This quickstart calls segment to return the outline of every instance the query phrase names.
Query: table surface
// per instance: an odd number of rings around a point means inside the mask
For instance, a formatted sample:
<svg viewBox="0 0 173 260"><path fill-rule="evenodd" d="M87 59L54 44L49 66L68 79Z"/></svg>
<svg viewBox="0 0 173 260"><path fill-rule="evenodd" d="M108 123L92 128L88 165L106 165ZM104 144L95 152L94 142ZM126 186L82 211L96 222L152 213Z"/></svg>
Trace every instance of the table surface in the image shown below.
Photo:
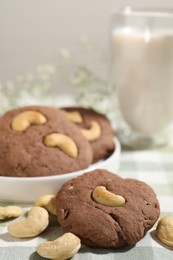
<svg viewBox="0 0 173 260"><path fill-rule="evenodd" d="M127 177L138 179L147 183L155 190L161 207L161 217L168 214L173 215L173 149L171 149L166 149L142 151L122 151L121 160L121 165L118 174L122 177L126 178ZM95 249L84 246L82 246L80 251L72 258L76 260L81 259L86 259L90 260L95 259L126 259L130 260L145 259L149 260L152 259L159 259L166 260L173 259L173 251L159 242L155 235L156 224L145 236L142 240L135 245L137 246L120 249ZM55 217L51 216L49 228L36 238L30 239L18 239L9 235L7 231L7 226L10 222L16 220L2 221L0 223L0 260L26 260L30 260L45 259L36 254L36 246L40 243L46 240L53 240L62 235L63 233L61 229L58 225ZM27 212L31 205L22 205Z"/></svg>

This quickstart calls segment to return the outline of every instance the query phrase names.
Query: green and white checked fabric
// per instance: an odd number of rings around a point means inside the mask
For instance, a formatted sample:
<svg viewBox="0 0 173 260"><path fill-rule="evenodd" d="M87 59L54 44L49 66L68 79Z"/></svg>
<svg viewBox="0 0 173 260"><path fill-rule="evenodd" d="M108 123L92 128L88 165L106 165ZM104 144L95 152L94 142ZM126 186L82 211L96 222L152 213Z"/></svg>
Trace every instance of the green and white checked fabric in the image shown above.
<svg viewBox="0 0 173 260"><path fill-rule="evenodd" d="M161 151L151 150L149 151L123 151L121 157L121 166L118 174L124 178L136 178L149 184L155 191L159 200L161 208L161 217L168 214L173 215L173 151L159 150ZM169 260L173 259L173 250L161 244L155 236L155 232L156 224L146 235L142 240L137 243L135 247L132 247L120 249L96 249L82 246L78 254L73 257L74 260L98 260L112 259L121 260L137 260L141 259L148 260ZM39 237L31 239L18 239L10 236L7 231L7 226L10 221L0 222L0 260L33 260L44 259L37 254L35 250L36 246L43 241L48 240L53 240L64 233L58 225L55 217L51 217L50 225L48 229L43 232ZM30 205L23 205L26 211Z"/></svg>

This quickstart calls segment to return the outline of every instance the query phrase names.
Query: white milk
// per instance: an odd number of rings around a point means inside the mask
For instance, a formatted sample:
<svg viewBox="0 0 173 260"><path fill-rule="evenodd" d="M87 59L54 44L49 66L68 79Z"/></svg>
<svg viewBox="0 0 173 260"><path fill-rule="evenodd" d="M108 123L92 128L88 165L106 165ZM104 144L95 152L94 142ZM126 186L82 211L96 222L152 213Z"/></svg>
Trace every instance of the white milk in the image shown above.
<svg viewBox="0 0 173 260"><path fill-rule="evenodd" d="M125 29L113 31L113 43L114 67L115 81L118 98L121 112L126 122L134 129L141 132L149 134L154 133L163 129L173 122L173 31L150 33L147 29L144 33L132 30L129 28L125 28Z"/></svg>

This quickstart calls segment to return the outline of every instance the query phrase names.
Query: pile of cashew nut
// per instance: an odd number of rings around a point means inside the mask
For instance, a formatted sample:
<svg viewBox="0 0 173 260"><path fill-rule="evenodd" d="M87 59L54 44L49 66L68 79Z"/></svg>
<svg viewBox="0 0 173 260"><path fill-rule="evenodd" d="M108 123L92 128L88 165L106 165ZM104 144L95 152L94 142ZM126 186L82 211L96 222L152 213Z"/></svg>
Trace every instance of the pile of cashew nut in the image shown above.
<svg viewBox="0 0 173 260"><path fill-rule="evenodd" d="M49 224L49 212L54 215L56 215L56 211L55 196L50 194L39 197L36 201L33 207L29 210L27 218L16 221L11 222L8 226L8 232L13 236L19 238L29 238L37 236L47 228ZM70 258L76 254L80 250L81 242L79 238L75 235L71 233L66 233L55 240L51 241L44 242L37 246L36 250L39 255L46 258L54 260L62 259L61 260ZM122 206L126 203L125 198L120 195L117 195L109 191L103 186L97 186L92 193L92 197L95 202L105 206L114 207ZM164 244L168 246L173 247L173 216L165 216L160 219L157 225L156 230L156 235ZM15 206L7 206L5 207L0 207L0 220L6 220L6 219L19 217L23 211L21 207Z"/></svg>
<svg viewBox="0 0 173 260"><path fill-rule="evenodd" d="M49 224L49 212L54 215L56 215L56 209L55 196L51 194L47 194L39 197L35 202L33 207L29 211L27 217L18 221L11 222L8 226L8 230L9 234L15 237L20 238L29 238L37 236L47 228ZM54 260L71 258L73 256L78 252L81 246L81 242L79 238L75 235L71 233L65 233L64 235L58 238L53 241L44 242L37 246L36 250L39 255L46 258ZM123 205L125 203L125 199L121 196L110 192L103 186L98 186L93 190L92 195L93 200L97 203L107 206L115 207ZM0 218L1 220L20 216L22 213L22 208L15 206L9 206L5 207L0 207Z"/></svg>
<svg viewBox="0 0 173 260"><path fill-rule="evenodd" d="M15 237L20 238L29 238L37 236L41 233L48 227L49 223L49 212L54 215L56 215L55 196L50 194L44 195L39 197L36 201L33 207L29 210L26 218L16 221L12 221L7 227L9 234ZM71 233L65 233L64 235L58 238L53 241L44 242L37 246L36 250L39 255L46 258L54 260L62 259L61 260L70 258L76 254L79 250L81 246L81 242L78 237ZM4 220L21 216L23 209L17 206L7 206L5 207L0 207L0 220Z"/></svg>

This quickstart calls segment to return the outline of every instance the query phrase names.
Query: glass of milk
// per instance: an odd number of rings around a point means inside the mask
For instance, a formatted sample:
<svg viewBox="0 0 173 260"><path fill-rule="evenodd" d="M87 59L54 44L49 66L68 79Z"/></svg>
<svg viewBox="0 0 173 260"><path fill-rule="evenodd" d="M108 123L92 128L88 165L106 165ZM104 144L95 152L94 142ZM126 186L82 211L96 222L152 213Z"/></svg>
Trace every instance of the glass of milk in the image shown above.
<svg viewBox="0 0 173 260"><path fill-rule="evenodd" d="M122 143L127 146L134 148L146 148L156 146L163 145L169 142L171 127L173 124L173 12L146 10L133 10L129 7L122 10L115 10L112 15L111 38L111 84L112 92L116 90L115 101L117 105L116 112L116 117L114 121L117 135Z"/></svg>

